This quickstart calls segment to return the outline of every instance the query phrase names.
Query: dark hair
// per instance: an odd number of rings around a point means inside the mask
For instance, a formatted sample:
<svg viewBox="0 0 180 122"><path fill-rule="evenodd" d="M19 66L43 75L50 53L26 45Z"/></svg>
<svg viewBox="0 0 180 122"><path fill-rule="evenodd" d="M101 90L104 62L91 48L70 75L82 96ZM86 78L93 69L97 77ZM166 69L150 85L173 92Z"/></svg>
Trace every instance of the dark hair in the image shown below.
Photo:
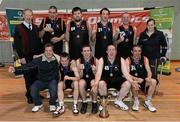
<svg viewBox="0 0 180 122"><path fill-rule="evenodd" d="M82 9L79 7L74 7L72 10L72 14L74 14L74 12L79 11L82 13Z"/></svg>
<svg viewBox="0 0 180 122"><path fill-rule="evenodd" d="M140 48L142 51L142 46L138 45L133 45L132 50L136 47Z"/></svg>
<svg viewBox="0 0 180 122"><path fill-rule="evenodd" d="M83 51L83 48L88 47L89 47L92 52L92 47L90 45L86 44L84 46L83 44L81 51Z"/></svg>
<svg viewBox="0 0 180 122"><path fill-rule="evenodd" d="M153 21L155 25L155 19L151 18L149 18L146 23L147 24L151 21Z"/></svg>
<svg viewBox="0 0 180 122"><path fill-rule="evenodd" d="M53 5L48 8L50 9L55 9L57 13L57 7Z"/></svg>
<svg viewBox="0 0 180 122"><path fill-rule="evenodd" d="M109 16L110 14L110 10L107 8L103 8L100 10L100 14L102 14L102 11L105 11L103 10L108 11Z"/></svg>
<svg viewBox="0 0 180 122"><path fill-rule="evenodd" d="M116 48L115 45L111 44L108 44L106 48L106 52L107 51L109 46L111 46L115 47L116 50Z"/></svg>
<svg viewBox="0 0 180 122"><path fill-rule="evenodd" d="M23 13L24 15L26 11L29 11L33 13L32 9L27 8L23 10Z"/></svg>
<svg viewBox="0 0 180 122"><path fill-rule="evenodd" d="M66 52L62 52L60 55L60 57L66 58L70 59L70 57L68 53Z"/></svg>
<svg viewBox="0 0 180 122"><path fill-rule="evenodd" d="M54 46L50 43L46 43L44 46L44 49L48 47L52 47L53 50Z"/></svg>

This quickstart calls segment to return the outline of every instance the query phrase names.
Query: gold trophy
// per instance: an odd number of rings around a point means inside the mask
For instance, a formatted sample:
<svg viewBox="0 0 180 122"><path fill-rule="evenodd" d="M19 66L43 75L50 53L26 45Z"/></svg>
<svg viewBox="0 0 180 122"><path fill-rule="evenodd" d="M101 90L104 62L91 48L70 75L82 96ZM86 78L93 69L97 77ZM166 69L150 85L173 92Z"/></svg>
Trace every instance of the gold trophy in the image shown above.
<svg viewBox="0 0 180 122"><path fill-rule="evenodd" d="M102 107L102 111L101 109L99 116L101 118L108 118L109 117L109 113L107 109L108 100L106 96L102 96L100 100L100 103Z"/></svg>

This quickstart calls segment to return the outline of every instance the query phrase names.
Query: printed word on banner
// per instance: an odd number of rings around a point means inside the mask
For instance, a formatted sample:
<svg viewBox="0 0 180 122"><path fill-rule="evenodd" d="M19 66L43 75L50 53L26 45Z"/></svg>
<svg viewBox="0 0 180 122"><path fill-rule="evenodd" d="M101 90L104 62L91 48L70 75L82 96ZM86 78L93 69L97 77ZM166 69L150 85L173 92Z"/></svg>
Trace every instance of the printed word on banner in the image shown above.
<svg viewBox="0 0 180 122"><path fill-rule="evenodd" d="M140 32L144 31L147 19L149 18L150 12L148 11L132 11L128 13L132 16L131 20L131 24L137 28L137 37L140 33ZM89 22L91 26L94 26L100 19L99 11L95 12L94 11L92 12L83 12L83 18ZM122 11L112 11L110 15L110 20L113 24L114 28L118 27L121 23L121 21ZM15 12L13 12L9 15L13 14L15 14L11 16L13 17L13 16L18 20L14 20L13 18L8 19L8 24L9 22L10 26L9 28L11 33L10 36L13 35L13 29L15 25L23 21L19 20L21 21L18 21L19 17L18 16L22 17L22 14L18 15L17 11L19 11L16 8ZM3 31L0 37L0 40L9 39L9 35L7 30L8 30L7 20L6 20L4 15L0 15L0 22L5 23L7 24L3 24L1 27L3 26ZM39 14L38 12L34 13L34 23L38 25L40 24L42 20L46 18L48 13L43 13L39 11ZM72 18L70 13L59 13L59 17L60 17L65 21L67 22L71 20L71 18ZM19 22L14 22L17 21Z"/></svg>

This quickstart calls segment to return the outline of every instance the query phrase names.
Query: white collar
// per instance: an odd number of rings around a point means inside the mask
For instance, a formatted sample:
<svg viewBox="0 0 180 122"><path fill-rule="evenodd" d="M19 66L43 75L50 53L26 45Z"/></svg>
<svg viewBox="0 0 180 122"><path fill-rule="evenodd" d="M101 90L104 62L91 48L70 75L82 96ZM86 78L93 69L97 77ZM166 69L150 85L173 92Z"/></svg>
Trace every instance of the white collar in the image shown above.
<svg viewBox="0 0 180 122"><path fill-rule="evenodd" d="M51 59L47 59L47 58L44 53L42 56L42 61L45 61L50 62L55 60L57 59L53 56L52 55Z"/></svg>
<svg viewBox="0 0 180 122"><path fill-rule="evenodd" d="M29 25L31 25L31 31L32 29L32 24L30 24L25 21L23 21L23 23L29 30Z"/></svg>

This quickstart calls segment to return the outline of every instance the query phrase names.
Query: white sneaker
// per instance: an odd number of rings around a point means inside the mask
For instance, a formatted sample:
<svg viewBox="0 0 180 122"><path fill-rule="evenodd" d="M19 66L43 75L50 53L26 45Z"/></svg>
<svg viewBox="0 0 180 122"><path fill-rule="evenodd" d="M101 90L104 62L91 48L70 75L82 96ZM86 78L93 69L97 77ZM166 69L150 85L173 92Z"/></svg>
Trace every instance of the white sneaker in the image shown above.
<svg viewBox="0 0 180 122"><path fill-rule="evenodd" d="M50 112L52 112L56 111L56 106L54 105L50 105L49 108Z"/></svg>
<svg viewBox="0 0 180 122"><path fill-rule="evenodd" d="M133 105L132 108L133 111L138 111L139 109L139 100L135 100Z"/></svg>
<svg viewBox="0 0 180 122"><path fill-rule="evenodd" d="M118 92L116 91L110 91L109 93L114 97L118 96Z"/></svg>
<svg viewBox="0 0 180 122"><path fill-rule="evenodd" d="M129 107L121 100L117 100L117 98L114 102L115 106L119 108L120 108L120 109L125 111L129 109Z"/></svg>
<svg viewBox="0 0 180 122"><path fill-rule="evenodd" d="M53 112L53 116L56 117L60 116L61 115L65 112L65 107L63 106L58 106L56 110L56 111Z"/></svg>
<svg viewBox="0 0 180 122"><path fill-rule="evenodd" d="M144 104L145 107L149 109L150 112L156 112L157 110L156 109L151 102L152 101L145 101Z"/></svg>
<svg viewBox="0 0 180 122"><path fill-rule="evenodd" d="M42 103L41 105L35 106L32 108L32 112L37 112L43 107Z"/></svg>
<svg viewBox="0 0 180 122"><path fill-rule="evenodd" d="M75 104L73 106L73 114L75 115L79 114L78 106L79 105Z"/></svg>

